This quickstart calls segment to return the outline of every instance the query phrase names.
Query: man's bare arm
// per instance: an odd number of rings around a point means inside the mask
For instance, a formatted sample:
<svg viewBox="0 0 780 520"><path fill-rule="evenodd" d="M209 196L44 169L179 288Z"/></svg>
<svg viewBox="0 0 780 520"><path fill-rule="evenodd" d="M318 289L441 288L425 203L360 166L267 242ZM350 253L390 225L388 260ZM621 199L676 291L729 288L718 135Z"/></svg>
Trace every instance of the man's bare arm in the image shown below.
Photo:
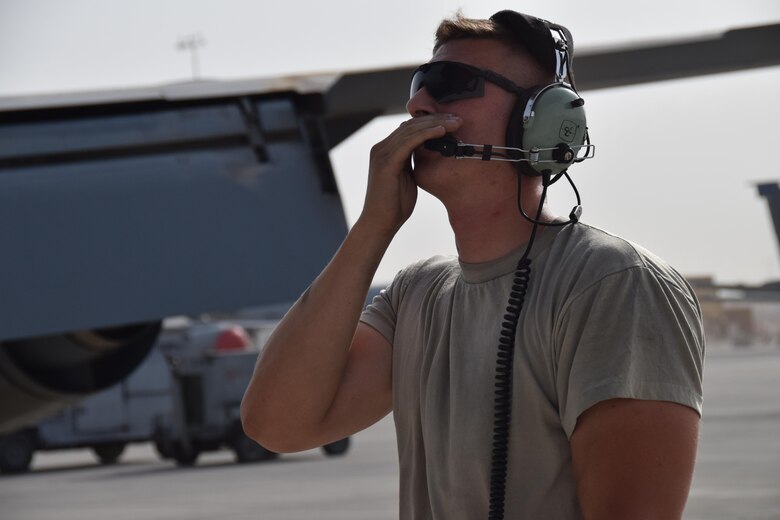
<svg viewBox="0 0 780 520"><path fill-rule="evenodd" d="M364 428L388 413L391 403L391 346L378 332L366 325L357 326L367 292L380 261L395 233L411 214L416 201L417 189L412 176L410 157L414 149L428 139L439 137L457 128L461 122L443 114L433 114L408 120L372 149L367 193L363 211L333 259L282 320L265 346L241 405L242 422L246 434L273 451L296 451L311 448L343 437Z"/></svg>
<svg viewBox="0 0 780 520"><path fill-rule="evenodd" d="M625 399L613 399L596 404L581 415L571 439L572 458L580 502L585 520L614 520L672 520L681 518L691 484L698 438L699 416L693 409L672 402Z"/></svg>
<svg viewBox="0 0 780 520"><path fill-rule="evenodd" d="M385 371L381 349L389 350L389 346L373 341L365 345L364 334L356 334L357 324L372 277L384 249L380 245L369 248L365 242L378 239L356 225L328 266L285 316L267 342L242 401L242 420L245 432L264 446L275 451L296 451L313 447L320 444L325 433L322 427L350 360L360 367L376 372L375 384L384 379L380 374ZM382 388L365 388L367 393L383 393Z"/></svg>

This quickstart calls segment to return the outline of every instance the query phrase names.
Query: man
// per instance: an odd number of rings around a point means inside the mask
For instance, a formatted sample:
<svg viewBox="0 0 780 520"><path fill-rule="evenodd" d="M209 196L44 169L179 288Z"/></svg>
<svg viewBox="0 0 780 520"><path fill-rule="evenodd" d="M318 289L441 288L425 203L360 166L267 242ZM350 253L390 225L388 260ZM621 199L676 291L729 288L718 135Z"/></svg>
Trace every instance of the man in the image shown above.
<svg viewBox="0 0 780 520"><path fill-rule="evenodd" d="M269 449L288 452L312 448L361 431L393 410L396 425L401 479L401 519L448 519L511 518L673 519L681 516L692 477L702 402L701 383L704 347L698 303L681 275L640 247L585 224L556 217L543 201L551 175L520 175L512 162L457 160L426 148L424 142L451 136L461 143L508 143L509 122L523 91L561 79L551 28L571 44L570 32L554 24L506 10L485 21L458 17L440 24L431 64L418 70L407 109L412 117L372 149L364 210L330 263L286 315L267 344L241 406L245 432ZM364 299L377 267L392 238L414 209L418 186L442 200L455 236L459 258L436 257L405 268L361 316ZM511 335L509 396L495 395L497 346L506 333ZM507 403L507 428L494 424L494 404ZM495 436L494 427L508 431L505 457ZM516 330L506 303L519 312ZM522 217L518 207L531 209L529 218Z"/></svg>

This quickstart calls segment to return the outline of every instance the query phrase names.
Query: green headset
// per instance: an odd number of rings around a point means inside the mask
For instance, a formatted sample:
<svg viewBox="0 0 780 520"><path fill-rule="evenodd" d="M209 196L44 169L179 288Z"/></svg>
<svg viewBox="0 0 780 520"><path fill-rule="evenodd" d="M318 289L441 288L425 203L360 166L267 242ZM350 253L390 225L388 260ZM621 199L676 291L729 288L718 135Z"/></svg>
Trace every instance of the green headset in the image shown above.
<svg viewBox="0 0 780 520"><path fill-rule="evenodd" d="M594 156L595 148L589 141L584 102L576 90L571 72L572 36L565 27L534 17L512 11L500 11L489 19L504 29L506 38L517 42L530 51L546 71L554 71L554 82L522 90L505 78L499 78L501 87L518 95L507 126L504 146L464 143L451 136L426 141L425 148L439 152L446 157L514 162L519 174L549 177L547 184L552 184L564 174L568 179L567 169L573 164ZM413 94L416 89L413 78Z"/></svg>

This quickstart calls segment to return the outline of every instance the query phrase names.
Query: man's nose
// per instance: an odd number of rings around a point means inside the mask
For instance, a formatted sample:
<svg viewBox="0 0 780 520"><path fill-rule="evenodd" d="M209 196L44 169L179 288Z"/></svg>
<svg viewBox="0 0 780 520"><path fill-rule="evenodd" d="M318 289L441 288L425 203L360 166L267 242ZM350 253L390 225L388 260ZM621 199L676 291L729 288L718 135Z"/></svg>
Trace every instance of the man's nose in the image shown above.
<svg viewBox="0 0 780 520"><path fill-rule="evenodd" d="M415 92L406 104L406 109L411 116L416 117L435 113L437 112L435 100L429 95L427 88L424 86Z"/></svg>

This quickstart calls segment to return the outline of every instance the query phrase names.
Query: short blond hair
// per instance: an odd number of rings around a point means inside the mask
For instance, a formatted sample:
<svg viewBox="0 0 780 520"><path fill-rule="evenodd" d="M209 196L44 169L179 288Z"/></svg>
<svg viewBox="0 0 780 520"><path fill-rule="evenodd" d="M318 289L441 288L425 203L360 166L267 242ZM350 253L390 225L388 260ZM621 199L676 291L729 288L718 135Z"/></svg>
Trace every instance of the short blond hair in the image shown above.
<svg viewBox="0 0 780 520"><path fill-rule="evenodd" d="M513 52L518 55L532 60L537 66L538 81L553 81L553 73L547 70L539 60L521 40L504 26L495 22L491 19L477 19L465 17L460 10L451 18L446 18L441 21L436 31L433 51L434 55L445 43L459 40L478 39L490 39L498 41L504 44Z"/></svg>
<svg viewBox="0 0 780 520"><path fill-rule="evenodd" d="M444 44L455 40L472 39L494 39L506 44L513 49L524 48L512 34L500 25L488 19L477 19L465 17L460 10L451 18L447 18L441 21L435 33L434 53Z"/></svg>

